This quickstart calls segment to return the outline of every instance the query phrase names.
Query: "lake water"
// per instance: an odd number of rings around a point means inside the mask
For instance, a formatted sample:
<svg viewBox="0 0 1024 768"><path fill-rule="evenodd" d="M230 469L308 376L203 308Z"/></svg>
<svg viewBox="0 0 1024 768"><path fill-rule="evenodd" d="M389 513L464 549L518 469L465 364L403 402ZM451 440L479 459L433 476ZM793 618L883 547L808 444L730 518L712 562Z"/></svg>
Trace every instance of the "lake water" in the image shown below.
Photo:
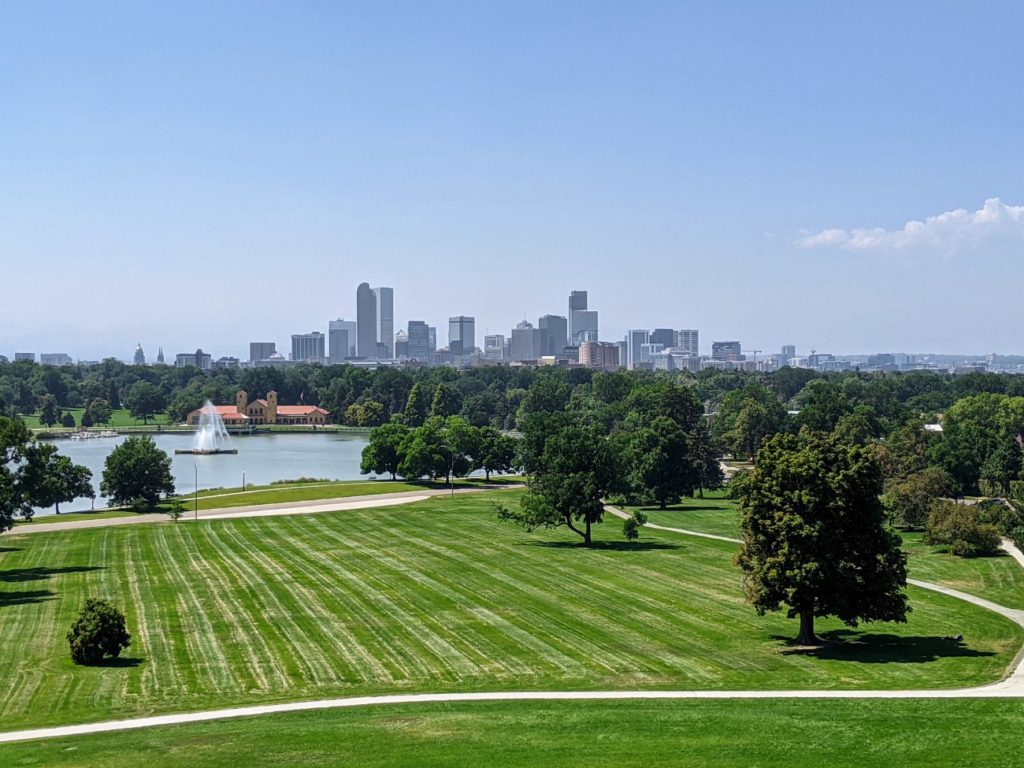
<svg viewBox="0 0 1024 768"><path fill-rule="evenodd" d="M238 454L198 455L174 455L175 449L192 448L194 438L192 434L151 434L158 447L170 454L172 459L172 470L178 494L195 490L197 473L199 489L241 486L244 471L246 485L267 485L274 481L309 477L336 480L367 479L359 471L362 449L367 443L365 436L330 433L266 433L253 435L232 436L232 446L238 449ZM114 448L127 438L121 437L54 441L61 454L69 456L73 462L89 467L93 474L93 485L97 495L94 508L106 507L106 501L98 495L105 459ZM89 510L92 506L91 499L79 499L61 506L61 512ZM37 515L53 514L53 507L36 511Z"/></svg>

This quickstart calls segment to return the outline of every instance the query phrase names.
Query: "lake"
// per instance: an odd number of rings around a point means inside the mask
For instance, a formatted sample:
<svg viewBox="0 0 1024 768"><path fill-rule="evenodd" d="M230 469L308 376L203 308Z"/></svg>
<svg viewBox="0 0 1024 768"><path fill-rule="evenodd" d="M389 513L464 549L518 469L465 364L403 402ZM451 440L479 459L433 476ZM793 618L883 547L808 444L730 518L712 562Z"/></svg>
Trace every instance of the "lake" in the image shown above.
<svg viewBox="0 0 1024 768"><path fill-rule="evenodd" d="M231 436L232 446L238 449L238 454L198 455L174 455L175 449L192 448L194 437L191 433L150 434L159 447L171 455L173 476L178 494L195 490L197 473L199 489L241 486L244 471L246 485L267 485L274 481L309 477L336 480L367 479L359 471L361 452L367 441L365 436L334 433L267 433L251 435ZM125 440L126 436L114 438L99 438L84 440L55 440L60 452L93 472L93 485L97 494L96 509L106 506L106 501L98 495L105 459L114 448ZM91 499L79 499L61 506L61 512L89 510L92 506ZM37 510L36 515L54 514L52 508Z"/></svg>

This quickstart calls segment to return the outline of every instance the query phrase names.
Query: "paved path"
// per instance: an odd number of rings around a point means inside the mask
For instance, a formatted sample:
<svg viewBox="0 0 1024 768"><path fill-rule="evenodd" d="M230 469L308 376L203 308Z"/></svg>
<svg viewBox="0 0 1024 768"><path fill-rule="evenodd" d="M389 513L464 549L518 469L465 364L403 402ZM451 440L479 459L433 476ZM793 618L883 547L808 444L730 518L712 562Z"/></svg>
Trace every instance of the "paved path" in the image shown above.
<svg viewBox="0 0 1024 768"><path fill-rule="evenodd" d="M957 689L880 690L698 690L557 691L523 691L404 694L325 699L174 714L0 733L0 744L19 741L58 738L169 725L305 711L391 705L454 702L508 701L620 700L684 699L688 700L733 699L941 699L964 698L1024 698L1024 648L1015 660L1010 674L1001 681L988 685ZM996 612L1024 627L1024 611L1006 608L982 598L927 582L908 580L911 584L950 596ZM649 528L739 544L737 539L648 523ZM1024 554L1007 539L1002 546L1024 566ZM608 505L605 510L618 517L629 518L629 514ZM401 503L402 499L389 499L394 503ZM389 501L378 496L376 501Z"/></svg>
<svg viewBox="0 0 1024 768"><path fill-rule="evenodd" d="M282 515L289 515L390 506L397 504L421 501L431 497L450 495L451 489L424 489L420 490L289 502L199 510L198 519L222 519L232 517L260 517ZM141 514L136 516L115 517L44 523L17 526L0 536L6 536L112 526L163 523L172 522L166 514ZM503 484L456 488L454 493L458 495L488 491L521 488L518 484ZM195 521L194 514L186 510L179 522Z"/></svg>

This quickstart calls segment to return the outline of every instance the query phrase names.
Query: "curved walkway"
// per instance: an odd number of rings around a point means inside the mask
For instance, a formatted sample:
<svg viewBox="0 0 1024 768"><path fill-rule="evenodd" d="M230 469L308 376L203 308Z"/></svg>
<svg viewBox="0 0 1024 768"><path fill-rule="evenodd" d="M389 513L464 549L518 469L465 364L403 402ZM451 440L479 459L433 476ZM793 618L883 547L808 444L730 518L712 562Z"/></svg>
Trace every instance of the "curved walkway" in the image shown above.
<svg viewBox="0 0 1024 768"><path fill-rule="evenodd" d="M80 735L273 714L330 709L409 704L508 701L700 699L877 699L1024 698L1024 647L1014 660L1011 673L1003 680L987 685L955 689L880 690L695 690L534 691L405 694L336 698L201 711L0 733L0 744L21 741L68 737ZM908 583L953 597L996 612L1024 627L1024 611L1007 608L979 597L931 583L908 579ZM738 539L648 523L647 528L739 544ZM1003 547L1024 567L1024 554L1008 540L1003 540ZM619 518L629 518L628 514L612 506L606 506L606 511Z"/></svg>

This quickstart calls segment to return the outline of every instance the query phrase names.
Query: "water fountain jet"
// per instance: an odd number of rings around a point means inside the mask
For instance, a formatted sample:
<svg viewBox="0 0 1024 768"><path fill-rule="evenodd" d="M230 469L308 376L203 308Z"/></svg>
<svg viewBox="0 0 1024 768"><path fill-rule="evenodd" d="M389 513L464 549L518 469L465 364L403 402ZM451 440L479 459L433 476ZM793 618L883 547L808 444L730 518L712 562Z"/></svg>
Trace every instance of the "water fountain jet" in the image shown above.
<svg viewBox="0 0 1024 768"><path fill-rule="evenodd" d="M210 455L215 454L237 454L238 449L231 446L231 441L222 417L217 409L208 399L201 408L197 432L191 449L175 449L176 454Z"/></svg>

